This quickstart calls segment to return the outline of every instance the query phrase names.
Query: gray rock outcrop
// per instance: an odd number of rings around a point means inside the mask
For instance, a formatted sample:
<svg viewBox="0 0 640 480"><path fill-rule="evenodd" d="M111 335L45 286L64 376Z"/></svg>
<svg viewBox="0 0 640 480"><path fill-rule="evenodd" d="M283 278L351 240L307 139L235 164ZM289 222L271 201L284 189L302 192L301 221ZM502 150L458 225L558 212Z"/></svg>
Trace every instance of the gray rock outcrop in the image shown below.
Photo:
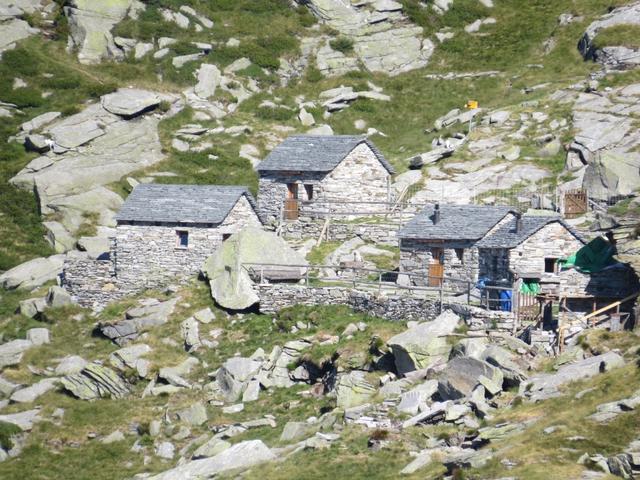
<svg viewBox="0 0 640 480"><path fill-rule="evenodd" d="M619 7L589 25L579 43L578 48L585 59L592 59L601 64L609 68L616 69L625 69L640 66L640 49L632 48L622 45L617 45L605 46L601 48L594 47L594 41L599 33L606 29L614 27L629 25L640 25L640 2L636 2Z"/></svg>
<svg viewBox="0 0 640 480"><path fill-rule="evenodd" d="M447 311L431 322L421 323L410 329L389 339L387 343L392 350L397 371L401 374L405 374L414 370L427 368L440 361L446 360L451 349L451 345L447 340L447 335L453 332L459 323L459 317L451 311Z"/></svg>
<svg viewBox="0 0 640 480"><path fill-rule="evenodd" d="M37 258L19 265L3 273L0 277L0 287L7 289L31 289L39 287L48 282L56 279L62 273L65 255L54 255L46 258Z"/></svg>
<svg viewBox="0 0 640 480"><path fill-rule="evenodd" d="M455 400L467 397L470 397L475 388L479 385L484 386L487 391L493 395L497 394L502 390L503 382L503 374L499 369L492 366L486 362L469 357L456 357L450 361L439 375L438 380L438 394L444 400Z"/></svg>
<svg viewBox="0 0 640 480"><path fill-rule="evenodd" d="M379 2L369 5L370 1L357 4L348 4L339 0L314 0L306 1L296 0L308 7L319 19L351 41L353 53L336 52L327 44L318 50L317 64L325 74L340 75L356 67L356 58L371 72L381 72L394 75L426 66L435 48L431 40L423 38L423 29L410 23L402 13L402 6L396 2Z"/></svg>
<svg viewBox="0 0 640 480"><path fill-rule="evenodd" d="M65 377L61 380L63 387L76 397L83 400L91 400L101 398L112 398L116 399L123 398L129 394L129 387L121 377L114 371L106 367L95 364L89 364L78 374Z"/></svg>
<svg viewBox="0 0 640 480"><path fill-rule="evenodd" d="M619 354L612 352L607 353L584 359L561 367L556 373L550 374L541 374L533 376L527 381L520 384L520 393L534 401L555 397L561 395L559 388L573 381L592 377L598 374L624 365L624 360Z"/></svg>
<svg viewBox="0 0 640 480"><path fill-rule="evenodd" d="M90 0L70 0L64 10L68 20L70 35L68 39L68 50L78 50L78 58L81 63L88 64L99 63L102 59L113 58L121 58L124 53L115 45L111 30L114 26L126 17L133 3L133 0L111 0L104 2L98 2Z"/></svg>
<svg viewBox="0 0 640 480"><path fill-rule="evenodd" d="M92 191L96 192L94 203L100 198L96 189L118 180L134 171L154 165L163 159L157 128L160 118L155 115L141 115L164 99L174 101L175 97L162 96L142 90L122 89L117 92L102 97L101 103L91 104L80 113L57 120L45 127L42 134L50 138L54 145L53 150L31 162L11 179L11 183L23 189L36 192L42 213L52 213L65 204L63 199ZM107 193L106 201L99 201L106 206L113 202ZM67 229L71 230L70 221L61 220ZM81 203L74 202L75 209L82 211ZM129 115L140 115L133 119Z"/></svg>
<svg viewBox="0 0 640 480"><path fill-rule="evenodd" d="M127 310L124 320L113 323L106 323L99 326L101 333L119 345L123 346L134 340L143 332L149 329L166 323L173 311L178 299L177 298L161 302L154 300L148 301L138 307Z"/></svg>
<svg viewBox="0 0 640 480"><path fill-rule="evenodd" d="M155 476L149 478L152 480L174 480L199 479L211 478L230 471L240 471L265 462L276 460L276 456L261 440L249 440L234 445L212 457L208 458L193 460Z"/></svg>

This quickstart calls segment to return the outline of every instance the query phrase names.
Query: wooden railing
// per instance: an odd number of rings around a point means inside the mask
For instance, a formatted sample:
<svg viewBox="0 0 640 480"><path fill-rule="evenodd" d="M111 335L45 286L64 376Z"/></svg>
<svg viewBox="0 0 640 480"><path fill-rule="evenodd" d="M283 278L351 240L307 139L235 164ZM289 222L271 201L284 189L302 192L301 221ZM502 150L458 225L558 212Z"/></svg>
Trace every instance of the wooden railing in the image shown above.
<svg viewBox="0 0 640 480"><path fill-rule="evenodd" d="M385 292L401 292L421 298L435 298L439 299L441 309L445 298L455 297L457 302L491 309L495 309L504 305L505 300L497 298L491 298L491 292L513 291L513 287L486 286L481 289L479 294L475 292L476 282L469 280L445 276L437 277L440 282L438 286L430 286L430 281L436 278L425 274L393 271L352 266L262 263L245 262L242 266L254 280L264 284L271 280L279 281L286 280L304 280L304 286L310 287L321 286L346 286L380 293ZM408 285L399 284L395 281L387 280L391 278L397 279L398 276L405 276L409 279ZM509 311L517 311L510 302L512 307ZM286 272L290 272L290 278L286 277Z"/></svg>

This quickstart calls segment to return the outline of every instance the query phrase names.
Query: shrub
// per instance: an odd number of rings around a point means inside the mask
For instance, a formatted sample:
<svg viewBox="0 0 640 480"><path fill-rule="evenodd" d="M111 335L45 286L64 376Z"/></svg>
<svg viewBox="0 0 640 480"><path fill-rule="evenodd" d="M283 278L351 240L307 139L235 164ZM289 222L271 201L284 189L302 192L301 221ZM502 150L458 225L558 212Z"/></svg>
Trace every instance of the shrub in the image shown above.
<svg viewBox="0 0 640 480"><path fill-rule="evenodd" d="M306 75L306 80L312 83L316 83L322 80L323 76L320 70L314 65L310 65L307 70Z"/></svg>
<svg viewBox="0 0 640 480"><path fill-rule="evenodd" d="M346 54L353 51L354 44L353 40L347 37L339 37L330 41L330 45L332 49Z"/></svg>
<svg viewBox="0 0 640 480"><path fill-rule="evenodd" d="M21 433L21 429L17 426L11 423L5 422L0 421L0 447L7 450L13 448L13 442L11 438L12 437Z"/></svg>
<svg viewBox="0 0 640 480"><path fill-rule="evenodd" d="M17 105L19 108L36 107L43 105L44 101L41 90L29 87L24 88L19 88L7 93L4 100Z"/></svg>
<svg viewBox="0 0 640 480"><path fill-rule="evenodd" d="M268 120L272 120L282 122L290 120L295 117L296 113L294 110L287 109L283 108L259 107L256 112L256 116L262 119Z"/></svg>

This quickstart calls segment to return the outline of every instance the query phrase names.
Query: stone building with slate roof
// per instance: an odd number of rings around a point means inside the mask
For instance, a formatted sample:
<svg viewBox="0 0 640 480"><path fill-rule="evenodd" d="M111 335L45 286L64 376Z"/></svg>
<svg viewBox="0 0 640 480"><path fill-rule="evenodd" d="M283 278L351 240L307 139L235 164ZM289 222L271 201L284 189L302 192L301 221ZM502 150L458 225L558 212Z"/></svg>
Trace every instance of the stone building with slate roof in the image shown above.
<svg viewBox="0 0 640 480"><path fill-rule="evenodd" d="M363 136L315 136L302 135L289 137L272 151L257 167L259 178L258 206L265 219L271 221L279 219L282 214L285 201L289 200L287 209L297 209L298 201L310 201L317 200L341 202L366 201L388 202L390 198L390 190L391 176L396 172L370 140ZM344 207L339 211L346 211L354 207ZM336 209L342 208L336 205Z"/></svg>
<svg viewBox="0 0 640 480"><path fill-rule="evenodd" d="M517 212L509 207L472 205L429 205L419 213L398 232L400 248L400 272L429 276L429 281L413 276L412 283L416 285L440 286L442 277L447 277L468 280L475 282L478 278L480 267L477 243L491 233L516 217ZM459 283L453 283L445 281L448 287L464 287Z"/></svg>
<svg viewBox="0 0 640 480"><path fill-rule="evenodd" d="M246 187L230 186L139 184L131 193L116 216L117 226L111 254L115 276L119 283L129 286L156 286L177 276L197 274L207 257L229 236L246 226L261 226L262 222L254 199Z"/></svg>
<svg viewBox="0 0 640 480"><path fill-rule="evenodd" d="M505 280L509 282L516 278L533 279L542 277L546 274L554 275L558 272L557 259L566 258L579 250L586 243L582 236L561 218L557 216L517 216L502 224L476 244L479 254L479 275L494 280Z"/></svg>

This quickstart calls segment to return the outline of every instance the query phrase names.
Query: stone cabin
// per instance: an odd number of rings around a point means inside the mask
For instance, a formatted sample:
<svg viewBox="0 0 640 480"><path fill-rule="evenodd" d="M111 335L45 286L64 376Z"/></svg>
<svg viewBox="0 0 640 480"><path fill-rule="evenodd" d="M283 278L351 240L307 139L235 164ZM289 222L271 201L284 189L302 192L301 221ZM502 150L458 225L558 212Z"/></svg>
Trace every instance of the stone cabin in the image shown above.
<svg viewBox="0 0 640 480"><path fill-rule="evenodd" d="M476 244L479 254L479 276L487 278L491 281L505 281L509 283L518 278L527 279L540 279L546 275L556 276L560 271L557 261L575 253L586 244L585 239L561 218L556 216L520 216L516 215L501 224Z"/></svg>
<svg viewBox="0 0 640 480"><path fill-rule="evenodd" d="M370 140L363 136L317 136L301 135L289 137L272 151L258 166L259 182L258 205L265 220L272 221L280 219L283 212L287 219L297 219L300 201L364 201L387 202L391 199L390 178L395 172L393 168ZM333 211L353 211L353 206L331 205ZM287 208L282 210L286 202Z"/></svg>
<svg viewBox="0 0 640 480"><path fill-rule="evenodd" d="M428 282L425 278L411 277L411 283L415 285L441 286L442 277L447 277L468 280L473 282L477 281L480 268L477 242L505 223L516 217L517 212L510 207L498 206L464 205L436 205L426 207L420 212L398 232L400 251L400 272L411 273L430 276ZM445 281L446 287L467 288L460 283Z"/></svg>
<svg viewBox="0 0 640 480"><path fill-rule="evenodd" d="M247 226L263 226L254 199L246 187L231 186L140 184L131 193L116 216L117 223L116 232L111 254L114 272L119 284L152 287L182 275L190 275L198 273L207 257L229 236Z"/></svg>

